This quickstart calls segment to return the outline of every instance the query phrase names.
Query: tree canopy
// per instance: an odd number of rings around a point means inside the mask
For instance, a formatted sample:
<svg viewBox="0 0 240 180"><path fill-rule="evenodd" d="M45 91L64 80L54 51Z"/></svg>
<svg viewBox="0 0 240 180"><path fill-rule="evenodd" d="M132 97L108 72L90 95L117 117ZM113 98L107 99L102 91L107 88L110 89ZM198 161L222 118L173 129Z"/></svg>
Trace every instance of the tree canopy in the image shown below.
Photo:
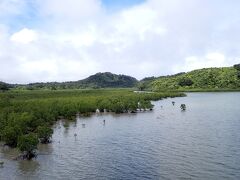
<svg viewBox="0 0 240 180"><path fill-rule="evenodd" d="M48 89L52 90L65 89L82 89L91 88L95 89L102 88L124 88L135 87L139 81L135 78L130 76L124 75L119 75L108 72L104 72L106 73L97 73L88 77L88 78L81 80L77 81L63 82L57 82L37 83L31 83L27 85L17 85L18 88L23 89L33 90L38 89Z"/></svg>
<svg viewBox="0 0 240 180"><path fill-rule="evenodd" d="M240 64L235 64L233 67L239 71L240 71Z"/></svg>
<svg viewBox="0 0 240 180"><path fill-rule="evenodd" d="M5 91L9 90L10 86L6 83L2 82L0 82L0 91Z"/></svg>
<svg viewBox="0 0 240 180"><path fill-rule="evenodd" d="M186 73L180 74L173 76L169 76L161 77L157 79L150 83L149 87L153 90L159 91L160 90L178 90L182 91L187 90L202 90L206 89L208 90L229 89L240 89L240 71L237 70L238 66L235 66L235 68L231 67L217 68L207 68L196 70Z"/></svg>

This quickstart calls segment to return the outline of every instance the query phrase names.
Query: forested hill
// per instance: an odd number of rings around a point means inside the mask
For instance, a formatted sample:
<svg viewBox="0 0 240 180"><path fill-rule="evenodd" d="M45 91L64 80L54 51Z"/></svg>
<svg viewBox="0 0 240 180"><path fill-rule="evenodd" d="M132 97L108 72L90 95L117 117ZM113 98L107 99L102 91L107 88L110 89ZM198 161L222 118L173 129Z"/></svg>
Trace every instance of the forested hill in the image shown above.
<svg viewBox="0 0 240 180"><path fill-rule="evenodd" d="M186 73L181 73L171 76L160 77L150 82L145 86L147 86L153 90L157 91L162 90L201 90L229 90L240 89L240 64L236 65L232 66L234 67L212 68L207 68L196 70Z"/></svg>
<svg viewBox="0 0 240 180"><path fill-rule="evenodd" d="M106 73L98 73L87 78L82 80L77 81L65 82L60 83L58 82L38 83L33 83L26 85L22 85L18 87L22 88L26 88L31 90L36 89L50 89L54 90L59 89L75 89L94 88L127 88L136 86L138 82L137 79L134 78L130 76L113 74L109 72L104 72Z"/></svg>
<svg viewBox="0 0 240 180"><path fill-rule="evenodd" d="M104 72L106 73L98 73L87 78L83 80L79 81L82 84L88 86L94 87L94 86L103 88L106 87L133 87L139 82L134 77L123 75L119 75L113 74L109 72Z"/></svg>

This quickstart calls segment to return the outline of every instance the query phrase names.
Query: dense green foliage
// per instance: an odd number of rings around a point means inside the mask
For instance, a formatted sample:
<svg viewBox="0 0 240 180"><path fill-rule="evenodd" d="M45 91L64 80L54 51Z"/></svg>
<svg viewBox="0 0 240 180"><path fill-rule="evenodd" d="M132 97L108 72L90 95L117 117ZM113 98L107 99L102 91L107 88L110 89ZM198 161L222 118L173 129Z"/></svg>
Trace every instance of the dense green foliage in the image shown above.
<svg viewBox="0 0 240 180"><path fill-rule="evenodd" d="M147 77L138 82L137 88L139 88L137 89L141 91L149 89L149 84L155 80L157 78L153 76L151 77Z"/></svg>
<svg viewBox="0 0 240 180"><path fill-rule="evenodd" d="M237 64L233 66L237 71L237 78L240 79L240 64Z"/></svg>
<svg viewBox="0 0 240 180"><path fill-rule="evenodd" d="M77 81L65 82L60 83L58 82L38 83L33 83L26 85L16 85L17 88L20 89L34 90L39 89L49 89L53 90L62 89L78 89L95 88L93 89L102 88L123 88L134 87L138 83L137 79L134 78L130 76L113 74L109 72L105 72L107 73L98 73L87 78L82 80Z"/></svg>
<svg viewBox="0 0 240 180"><path fill-rule="evenodd" d="M240 64L236 64L233 66L236 70L240 71Z"/></svg>
<svg viewBox="0 0 240 180"><path fill-rule="evenodd" d="M8 143L8 145L13 147L17 145L17 141L16 141L21 134L22 134L20 130L20 128L15 126L15 127L6 126L6 127L2 129L1 134L2 139L7 145Z"/></svg>
<svg viewBox="0 0 240 180"><path fill-rule="evenodd" d="M178 85L182 87L185 86L189 86L193 85L193 81L189 78L185 77L180 79L179 78Z"/></svg>
<svg viewBox="0 0 240 180"><path fill-rule="evenodd" d="M113 74L109 72L105 72L107 73L98 73L89 77L88 78L81 81L81 83L85 85L86 86L103 88L110 87L118 87L116 88L122 87L120 88L129 87L134 87L137 83L138 81L134 78L130 76L123 75L119 75Z"/></svg>
<svg viewBox="0 0 240 180"><path fill-rule="evenodd" d="M37 129L37 135L40 141L40 142L45 144L50 142L50 138L52 137L53 131L51 128L45 125L43 126L39 126Z"/></svg>
<svg viewBox="0 0 240 180"><path fill-rule="evenodd" d="M31 134L27 134L25 135L19 136L17 146L20 151L24 153L24 158L30 159L34 157L35 155L36 157L36 153L35 151L37 148L38 140L36 136L37 135Z"/></svg>
<svg viewBox="0 0 240 180"><path fill-rule="evenodd" d="M181 93L135 93L131 90L123 89L101 89L97 90L75 90L53 91L49 90L35 91L11 91L0 93L0 140L2 140L8 145L15 147L19 142L20 137L30 134L35 134L41 142L46 143L49 141L53 132L50 128L60 117L64 117L66 119L75 119L77 112L81 115L90 114L88 113L95 112L97 108L101 111L109 111L117 113L132 112L138 109L144 110L154 108L149 100L158 100L162 98L180 96L184 95ZM21 144L17 147L22 147Z"/></svg>
<svg viewBox="0 0 240 180"><path fill-rule="evenodd" d="M178 90L182 91L189 90L195 91L193 90L208 90L212 91L217 90L239 90L240 88L240 74L238 69L237 71L237 67L233 68L234 67L225 67L223 68L208 68L197 70L192 71L187 73L183 73L173 76L169 76L161 77L157 79L150 83L150 85L151 89L156 91L167 90Z"/></svg>
<svg viewBox="0 0 240 180"><path fill-rule="evenodd" d="M0 81L0 91L5 91L9 90L10 86L9 84L5 83Z"/></svg>

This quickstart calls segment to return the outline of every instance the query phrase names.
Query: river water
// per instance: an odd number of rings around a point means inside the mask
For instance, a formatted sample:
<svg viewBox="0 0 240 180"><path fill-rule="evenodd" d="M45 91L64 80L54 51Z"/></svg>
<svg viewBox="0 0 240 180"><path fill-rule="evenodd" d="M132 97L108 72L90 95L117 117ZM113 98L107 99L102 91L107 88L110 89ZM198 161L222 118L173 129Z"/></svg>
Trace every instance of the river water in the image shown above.
<svg viewBox="0 0 240 180"><path fill-rule="evenodd" d="M154 103L155 105L154 110L150 112L142 112L134 114L97 114L90 117L83 118L79 118L74 122L67 123L63 121L59 121L54 127L53 144L39 146L39 154L37 158L31 161L15 161L11 159L17 155L16 149L9 149L1 147L0 152L0 161L4 161L4 166L0 168L0 179L8 180L15 179L50 179L127 179L131 180L136 179L240 179L240 93L233 93L188 93L187 97L183 97L171 99L165 99ZM181 111L180 106L184 102L187 107L186 112ZM175 106L172 105L171 101L175 101Z"/></svg>

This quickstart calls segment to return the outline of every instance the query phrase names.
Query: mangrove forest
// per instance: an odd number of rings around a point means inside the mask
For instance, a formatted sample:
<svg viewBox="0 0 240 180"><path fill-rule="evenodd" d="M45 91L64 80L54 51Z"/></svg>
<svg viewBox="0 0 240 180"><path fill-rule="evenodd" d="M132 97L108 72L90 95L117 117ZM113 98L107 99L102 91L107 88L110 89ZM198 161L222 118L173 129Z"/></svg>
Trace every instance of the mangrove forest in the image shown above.
<svg viewBox="0 0 240 180"><path fill-rule="evenodd" d="M151 93L136 93L128 89L100 89L96 90L60 90L56 91L50 90L38 90L32 91L28 90L22 91L13 90L0 93L0 140L10 147L16 147L21 151L25 158L30 159L35 156L38 143L47 143L51 142L51 136L53 132L51 128L56 121L60 119L75 120L78 113L81 116L87 116L97 111L102 112L127 113L134 113L138 111L152 110L153 108L151 101L159 100L163 98L181 96L185 95L182 93L173 92Z"/></svg>

